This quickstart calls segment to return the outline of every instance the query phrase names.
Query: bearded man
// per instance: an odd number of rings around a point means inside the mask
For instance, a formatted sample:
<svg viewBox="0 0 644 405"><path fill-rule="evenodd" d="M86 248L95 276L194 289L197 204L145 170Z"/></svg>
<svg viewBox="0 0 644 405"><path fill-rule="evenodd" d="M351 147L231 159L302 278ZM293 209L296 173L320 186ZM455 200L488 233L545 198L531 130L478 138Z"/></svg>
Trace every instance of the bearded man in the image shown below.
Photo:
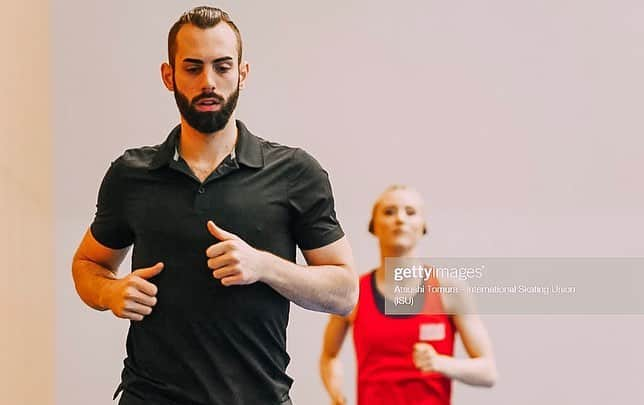
<svg viewBox="0 0 644 405"><path fill-rule="evenodd" d="M285 348L290 301L307 309L347 315L357 301L357 281L351 250L335 214L333 197L328 176L313 157L299 148L288 147L256 137L235 115L236 103L249 75L249 65L242 57L241 33L225 11L210 7L198 7L184 13L170 30L168 38L168 62L160 66L164 85L173 93L182 119L161 145L126 150L109 168L100 187L96 214L73 259L72 272L77 291L86 304L98 310L109 310L118 317L130 320L122 379L115 396L122 391L120 405L290 404L289 391L293 380L285 372L290 359ZM132 273L117 277L119 265L132 245ZM300 247L308 265L295 265L296 247Z"/></svg>

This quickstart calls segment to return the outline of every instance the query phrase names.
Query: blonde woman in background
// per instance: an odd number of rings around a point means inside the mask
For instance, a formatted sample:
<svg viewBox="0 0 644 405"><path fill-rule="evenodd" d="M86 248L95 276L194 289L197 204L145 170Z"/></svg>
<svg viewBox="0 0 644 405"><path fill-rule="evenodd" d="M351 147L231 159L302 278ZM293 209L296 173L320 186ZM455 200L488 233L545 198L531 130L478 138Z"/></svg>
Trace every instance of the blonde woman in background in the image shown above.
<svg viewBox="0 0 644 405"><path fill-rule="evenodd" d="M496 368L488 332L477 314L460 314L452 315L448 303L437 294L426 294L417 298L425 300L424 307L433 309L416 315L385 315L385 305L392 282L385 278L385 257L416 257L416 244L427 232L422 198L418 192L405 186L390 186L375 202L368 230L378 238L380 250L380 267L360 277L359 303L347 317L332 315L326 328L320 362L321 377L334 405L347 404L346 398L341 389L341 367L337 357L349 329L353 328L353 337L357 363L357 396L359 405L399 404L448 405L451 400L451 381L456 380L472 385L490 387L496 382ZM454 338L457 332L470 358L463 359L453 357Z"/></svg>

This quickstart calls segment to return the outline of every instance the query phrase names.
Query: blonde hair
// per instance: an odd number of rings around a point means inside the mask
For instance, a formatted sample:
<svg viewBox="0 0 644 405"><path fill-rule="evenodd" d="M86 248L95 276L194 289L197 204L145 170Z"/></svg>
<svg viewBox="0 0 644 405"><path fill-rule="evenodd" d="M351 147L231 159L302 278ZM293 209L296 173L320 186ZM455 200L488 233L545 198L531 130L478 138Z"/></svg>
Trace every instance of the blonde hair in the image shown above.
<svg viewBox="0 0 644 405"><path fill-rule="evenodd" d="M374 234L374 218L378 207L385 194L393 191L400 190L408 190L417 193L420 197L420 193L414 188L406 185L400 184L394 184L387 187L380 195L374 203L372 210L371 218L368 225L368 231L372 234ZM423 235L427 233L426 224L423 227Z"/></svg>

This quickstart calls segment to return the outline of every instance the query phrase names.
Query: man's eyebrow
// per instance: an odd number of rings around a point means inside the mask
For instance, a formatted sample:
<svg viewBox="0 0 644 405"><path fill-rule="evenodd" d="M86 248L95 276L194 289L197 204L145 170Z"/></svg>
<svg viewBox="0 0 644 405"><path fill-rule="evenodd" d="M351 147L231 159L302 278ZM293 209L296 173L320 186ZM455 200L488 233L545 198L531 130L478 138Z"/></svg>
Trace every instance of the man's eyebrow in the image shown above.
<svg viewBox="0 0 644 405"><path fill-rule="evenodd" d="M185 63L189 63L203 65L204 61L199 59L193 58L184 58L183 61ZM233 61L233 58L229 56L225 56L225 57L218 58L213 61L213 63L217 63L224 62Z"/></svg>

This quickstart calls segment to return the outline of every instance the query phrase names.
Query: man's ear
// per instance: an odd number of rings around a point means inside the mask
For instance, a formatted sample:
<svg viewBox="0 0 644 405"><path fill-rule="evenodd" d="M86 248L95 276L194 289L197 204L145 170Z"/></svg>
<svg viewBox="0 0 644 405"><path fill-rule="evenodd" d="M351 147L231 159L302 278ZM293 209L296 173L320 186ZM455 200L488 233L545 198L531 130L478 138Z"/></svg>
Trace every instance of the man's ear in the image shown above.
<svg viewBox="0 0 644 405"><path fill-rule="evenodd" d="M171 66L167 63L163 63L161 66L161 77L164 84L166 88L170 91L174 91L173 70L172 66Z"/></svg>
<svg viewBox="0 0 644 405"><path fill-rule="evenodd" d="M245 86L246 80L248 76L250 69L249 63L247 61L243 61L240 65L239 70L240 79L239 80L239 88L244 90Z"/></svg>

